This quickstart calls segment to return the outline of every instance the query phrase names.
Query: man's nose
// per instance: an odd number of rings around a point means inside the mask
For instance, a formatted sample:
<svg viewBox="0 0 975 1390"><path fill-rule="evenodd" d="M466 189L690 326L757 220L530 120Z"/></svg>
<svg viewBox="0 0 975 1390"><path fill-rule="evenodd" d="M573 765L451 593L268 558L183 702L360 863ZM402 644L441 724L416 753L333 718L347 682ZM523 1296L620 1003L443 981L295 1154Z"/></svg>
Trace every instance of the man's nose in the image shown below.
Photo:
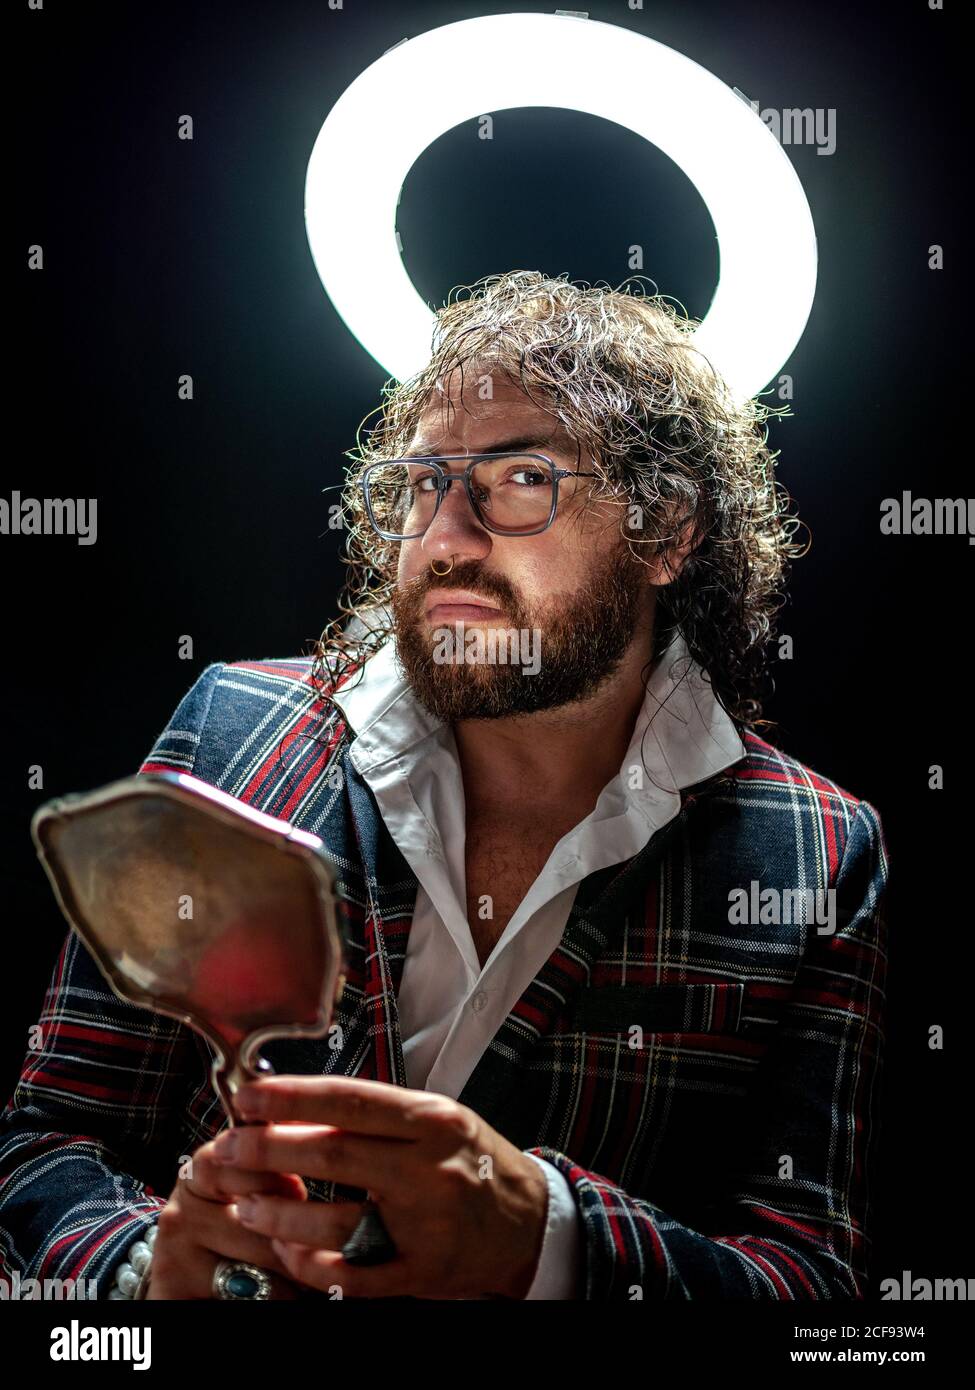
<svg viewBox="0 0 975 1390"><path fill-rule="evenodd" d="M491 550L491 535L477 520L461 476L453 476L437 511L421 541L421 547L433 558L446 558L452 555L483 559Z"/></svg>

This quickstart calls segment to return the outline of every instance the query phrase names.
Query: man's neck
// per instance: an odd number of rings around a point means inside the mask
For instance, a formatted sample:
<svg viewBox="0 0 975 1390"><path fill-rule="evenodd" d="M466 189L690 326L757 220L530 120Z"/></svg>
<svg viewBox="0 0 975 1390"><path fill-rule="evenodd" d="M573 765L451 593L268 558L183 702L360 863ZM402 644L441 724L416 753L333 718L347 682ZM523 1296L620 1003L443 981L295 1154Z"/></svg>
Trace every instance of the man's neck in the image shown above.
<svg viewBox="0 0 975 1390"><path fill-rule="evenodd" d="M549 806L589 814L604 787L618 775L646 694L645 673L650 649L646 642L632 643L615 673L590 698L551 710L499 719L454 721L453 728L463 775L468 816Z"/></svg>

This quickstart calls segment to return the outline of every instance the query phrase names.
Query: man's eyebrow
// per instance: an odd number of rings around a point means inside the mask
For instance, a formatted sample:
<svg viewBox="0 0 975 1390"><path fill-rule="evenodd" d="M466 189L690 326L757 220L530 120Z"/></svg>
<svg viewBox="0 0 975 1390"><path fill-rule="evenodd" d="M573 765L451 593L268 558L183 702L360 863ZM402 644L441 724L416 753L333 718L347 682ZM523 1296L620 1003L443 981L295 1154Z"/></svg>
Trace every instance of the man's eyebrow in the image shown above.
<svg viewBox="0 0 975 1390"><path fill-rule="evenodd" d="M562 446L552 444L551 440L544 440L536 434L531 434L495 440L482 450L473 451L473 456L483 453L518 452L527 450L534 451L538 448L552 448L560 452L566 452ZM421 441L412 451L408 457L431 455L436 455L440 452L425 442Z"/></svg>

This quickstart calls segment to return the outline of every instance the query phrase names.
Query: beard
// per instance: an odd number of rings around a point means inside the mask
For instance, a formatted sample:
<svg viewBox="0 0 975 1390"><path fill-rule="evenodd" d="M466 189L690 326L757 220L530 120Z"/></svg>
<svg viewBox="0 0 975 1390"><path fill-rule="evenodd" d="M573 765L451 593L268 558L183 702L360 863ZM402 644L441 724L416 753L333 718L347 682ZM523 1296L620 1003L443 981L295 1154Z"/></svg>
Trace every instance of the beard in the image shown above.
<svg viewBox="0 0 975 1390"><path fill-rule="evenodd" d="M441 722L502 718L564 707L588 698L613 674L634 637L644 607L648 571L624 543L615 549L609 564L592 570L586 582L573 596L560 595L555 611L522 602L506 577L483 570L479 561L462 562L442 577L428 571L394 590L390 603L399 662L418 701ZM486 625L465 623L466 644L459 641L460 623L431 625L424 616L427 596L436 589L467 588L500 609L503 616ZM491 626L511 630L540 646L540 661L531 675L520 662L504 659L512 644L499 642L500 661L470 660L471 637L484 636L488 653L495 651L489 630ZM442 659L445 631L453 641L457 655L451 660Z"/></svg>

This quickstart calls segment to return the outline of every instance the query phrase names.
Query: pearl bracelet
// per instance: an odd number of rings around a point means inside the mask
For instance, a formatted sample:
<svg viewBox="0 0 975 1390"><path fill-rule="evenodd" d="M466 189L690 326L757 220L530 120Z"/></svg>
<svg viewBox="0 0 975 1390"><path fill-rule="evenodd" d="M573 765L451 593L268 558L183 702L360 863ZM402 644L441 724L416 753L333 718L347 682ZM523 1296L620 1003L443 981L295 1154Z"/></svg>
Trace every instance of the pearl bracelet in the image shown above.
<svg viewBox="0 0 975 1390"><path fill-rule="evenodd" d="M125 1260L116 1270L114 1283L107 1296L109 1300L133 1300L138 1298L146 1283L157 1233L156 1225L152 1224L143 1235L129 1247Z"/></svg>

